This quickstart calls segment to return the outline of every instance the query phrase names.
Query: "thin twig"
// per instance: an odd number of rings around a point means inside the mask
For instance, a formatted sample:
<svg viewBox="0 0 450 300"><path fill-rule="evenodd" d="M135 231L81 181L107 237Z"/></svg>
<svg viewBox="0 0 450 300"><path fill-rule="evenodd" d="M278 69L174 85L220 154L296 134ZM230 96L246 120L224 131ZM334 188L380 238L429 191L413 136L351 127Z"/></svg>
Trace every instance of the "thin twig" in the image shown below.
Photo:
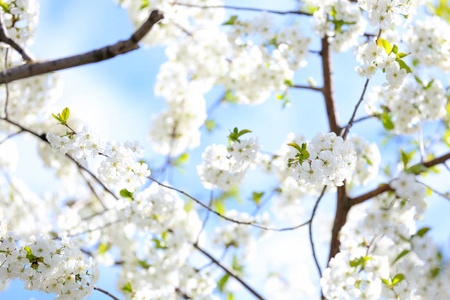
<svg viewBox="0 0 450 300"><path fill-rule="evenodd" d="M266 299L261 296L261 295L242 279L239 275L235 273L235 271L226 267L219 261L210 254L203 249L196 243L192 245L199 251L207 257L219 267L223 270L229 275L235 279L240 283L252 294L258 299L262 300Z"/></svg>
<svg viewBox="0 0 450 300"><path fill-rule="evenodd" d="M115 300L120 300L118 299L120 298L116 297L107 291L102 289L95 286L93 286L93 289L98 291L106 295Z"/></svg>
<svg viewBox="0 0 450 300"><path fill-rule="evenodd" d="M108 209L99 196L92 185L88 179L83 173L83 172L79 167L78 170L81 176L84 180L90 189L92 193L98 200L100 204L101 204L105 211L108 210Z"/></svg>
<svg viewBox="0 0 450 300"><path fill-rule="evenodd" d="M64 58L41 62L28 64L0 72L0 84L34 76L74 67L98 62L110 59L118 55L124 54L139 48L138 42L150 31L153 26L163 18L162 12L155 10L151 12L149 17L133 34L129 39L115 43L115 44L84 53Z"/></svg>
<svg viewBox="0 0 450 300"><path fill-rule="evenodd" d="M4 110L5 118L8 118L8 111L9 93L9 88L7 83L5 84L6 94ZM9 48L7 48L5 54L5 68L4 66L5 71L8 70L8 60ZM1 21L1 16L0 19ZM1 27L1 23L0 25Z"/></svg>
<svg viewBox="0 0 450 300"><path fill-rule="evenodd" d="M18 135L22 133L22 130L21 129L20 131L13 133L9 135L2 140L0 141L0 145L13 137Z"/></svg>
<svg viewBox="0 0 450 300"><path fill-rule="evenodd" d="M430 186L420 181L417 180L415 181L421 184L429 189L433 192L442 197L448 200L450 200L450 195L448 194L443 193L439 191L438 191Z"/></svg>
<svg viewBox="0 0 450 300"><path fill-rule="evenodd" d="M80 164L72 157L68 154L67 153L64 155L77 165L78 168L82 169L88 173L97 183L101 185L103 189L111 195L118 201L118 197L100 181L101 180L97 177L89 170L85 167ZM47 139L45 134L41 134L41 135L34 131L30 129L26 128L19 124L7 118L4 118L0 117L0 121L1 120L5 121L21 129L21 131L30 133L31 134L50 145L51 145L49 141Z"/></svg>
<svg viewBox="0 0 450 300"><path fill-rule="evenodd" d="M207 222L209 218L210 212L210 210L207 210L206 213L201 229L197 236L196 242L197 244L200 238L201 234L205 228ZM211 190L210 196L210 200L208 206L210 208L211 208L213 201L213 190Z"/></svg>
<svg viewBox="0 0 450 300"><path fill-rule="evenodd" d="M350 129L353 125L356 114L358 109L364 98L370 79L368 78L365 83L364 86L362 93L359 100L356 105L354 109L351 117L343 133L342 138L345 140L348 134Z"/></svg>
<svg viewBox="0 0 450 300"><path fill-rule="evenodd" d="M5 42L3 43L7 44L17 51L27 63L28 62L33 60L31 58L27 53L21 46L8 36L7 30L4 24L3 19L3 13L0 13L0 42Z"/></svg>
<svg viewBox="0 0 450 300"><path fill-rule="evenodd" d="M244 11L265 12L274 14L285 15L290 14L303 15L310 16L313 14L312 13L301 11L300 10L282 11L270 10L258 8L244 7L233 6L227 5L213 5L209 6L203 5L197 5L193 4L181 3L175 1L169 4L174 5L196 8L209 9L218 9L223 8L221 9L240 10Z"/></svg>
<svg viewBox="0 0 450 300"><path fill-rule="evenodd" d="M322 273L320 265L317 258L314 244L313 239L312 230L313 220L315 216L318 206L325 193L327 186L324 186L320 195L317 200L313 209L311 217L309 221L309 236L312 253L319 275L319 278L322 278Z"/></svg>
<svg viewBox="0 0 450 300"><path fill-rule="evenodd" d="M302 89L306 89L315 91L319 92L323 92L323 88L313 87L314 86L298 85L293 85L290 87L295 88Z"/></svg>
<svg viewBox="0 0 450 300"><path fill-rule="evenodd" d="M163 187L177 192L189 198L201 206L206 209L223 219L237 224L243 225L247 225L269 231L277 231L277 232L294 230L309 224L310 221L307 221L298 225L292 227L280 228L267 227L267 226L257 223L253 222L241 221L234 219L228 217L220 213L209 207L196 198L181 190L164 184L151 177L147 177L152 181L159 185Z"/></svg>

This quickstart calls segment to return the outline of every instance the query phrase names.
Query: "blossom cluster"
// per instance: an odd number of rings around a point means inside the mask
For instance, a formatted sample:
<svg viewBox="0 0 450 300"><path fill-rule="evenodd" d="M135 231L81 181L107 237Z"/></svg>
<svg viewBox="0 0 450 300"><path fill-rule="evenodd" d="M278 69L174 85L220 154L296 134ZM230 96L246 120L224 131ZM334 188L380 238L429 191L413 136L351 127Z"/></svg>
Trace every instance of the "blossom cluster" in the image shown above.
<svg viewBox="0 0 450 300"><path fill-rule="evenodd" d="M349 140L353 145L357 158L356 163L355 172L352 177L352 184L365 186L369 181L373 179L378 175L379 167L381 160L381 156L378 148L376 143L369 143L362 138L355 136L351 136Z"/></svg>
<svg viewBox="0 0 450 300"><path fill-rule="evenodd" d="M7 225L3 218L3 211L0 211L0 259L2 263L0 267L0 280L12 280L18 278L25 282L25 289L34 290L40 290L46 293L55 293L58 299L83 299L91 294L94 285L97 281L99 277L99 272L95 263L92 258L88 258L72 243L67 239L64 238L60 241L52 240L45 236L31 237L31 240L22 247L19 242L20 238L7 230Z"/></svg>
<svg viewBox="0 0 450 300"><path fill-rule="evenodd" d="M439 80L433 80L429 82L423 82L416 77L416 82L410 81L401 88L396 91L381 87L376 87L368 96L365 106L366 111L371 115L376 115L389 117L393 124L393 132L400 134L411 134L418 131L425 121L432 121L441 118L446 115L445 105L447 101L445 88Z"/></svg>
<svg viewBox="0 0 450 300"><path fill-rule="evenodd" d="M337 186L341 186L345 180L350 178L356 166L356 156L351 144L345 141L339 136L332 132L327 134L319 133L307 144L306 150L310 156L302 161L293 159L291 165L293 176L301 185L315 186L326 185Z"/></svg>
<svg viewBox="0 0 450 300"><path fill-rule="evenodd" d="M447 72L450 72L450 25L442 19L436 16L430 17L422 21L421 20L417 21L415 25L410 27L404 38L413 59L417 60L417 64L428 66L435 66Z"/></svg>
<svg viewBox="0 0 450 300"><path fill-rule="evenodd" d="M105 157L98 170L99 178L109 186L119 189L126 189L131 193L144 184L146 179L151 174L147 164L135 161L143 156L143 150L137 141L133 142L119 143L106 143L99 138L90 128L84 127L82 131L76 132L71 132L63 136L52 133L47 133L47 139L54 148L63 154L68 154L78 162L83 165L87 165L87 158Z"/></svg>
<svg viewBox="0 0 450 300"><path fill-rule="evenodd" d="M410 18L416 14L416 6L423 1L419 0L358 0L358 6L364 10L368 13L368 17L371 25L375 27L379 27L382 29L387 29L391 27L396 25L400 25L403 17Z"/></svg>
<svg viewBox="0 0 450 300"><path fill-rule="evenodd" d="M2 12L4 24L7 30L8 35L17 42L22 45L27 45L31 44L38 21L39 15L39 5L37 1L33 0L4 0L0 9L1 14Z"/></svg>
<svg viewBox="0 0 450 300"><path fill-rule="evenodd" d="M422 216L426 209L427 205L424 199L427 193L426 188L415 180L415 175L410 173L401 172L398 177L391 182L390 186L394 189L397 196L405 200L403 204L406 207L414 207L415 211L418 216Z"/></svg>
<svg viewBox="0 0 450 300"><path fill-rule="evenodd" d="M376 41L371 41L359 47L358 48L357 61L362 65L355 68L360 76L364 76L370 79L376 72L377 68L382 70L385 72L387 81L384 85L388 86L392 89L396 89L402 87L408 74L407 69L401 66L399 61L397 60L398 56L396 52L392 51L387 52L385 48L378 45Z"/></svg>
<svg viewBox="0 0 450 300"><path fill-rule="evenodd" d="M246 171L251 164L255 162L260 145L255 138L235 140L229 150L225 145L213 145L206 148L202 155L203 161L201 165L197 166L197 171L202 182L205 188L210 189L218 188L222 190L227 190L239 184L243 181Z"/></svg>
<svg viewBox="0 0 450 300"><path fill-rule="evenodd" d="M236 223L226 222L224 226L215 229L213 243L225 249L230 247L241 248L244 256L250 256L256 249L256 241L254 237L254 233L252 227L240 225ZM225 213L228 218L245 222L255 222L261 224L268 224L269 220L269 214L265 214L254 217L246 213L241 213L235 210L230 210ZM266 232L262 231L260 236Z"/></svg>
<svg viewBox="0 0 450 300"><path fill-rule="evenodd" d="M153 183L148 188L132 194L133 200L122 198L110 210L91 219L80 223L74 222L74 228L68 228L69 231L77 230L87 234L78 242L82 243L91 240L92 244L99 245L93 253L99 261L111 264L115 262L114 256L120 261L121 270L117 284L118 289L124 292L127 298L144 300L153 299L178 299L180 292L194 299L217 299L212 294L216 284L206 269L200 272L188 263L188 259L194 251L193 245L197 239L202 227L201 221L196 211L186 207L184 201L174 192ZM87 228L95 229L86 232Z"/></svg>
<svg viewBox="0 0 450 300"><path fill-rule="evenodd" d="M414 221L415 215L415 206L403 205L407 200L400 198L393 193L386 193L374 198L372 206L364 208L356 206L350 211L349 220L342 230L340 236L341 245L340 252L330 261L329 266L323 273L321 283L325 298L330 299L350 299L354 298L373 299L446 299L450 296L448 288L450 276L443 263L441 254L437 246L427 234L429 227L416 230Z"/></svg>
<svg viewBox="0 0 450 300"><path fill-rule="evenodd" d="M311 5L317 5L318 9L314 12L312 21L314 30L318 36L323 37L327 36L332 49L336 52L344 51L357 44L357 39L364 34L367 23L363 17L358 6L347 0L328 0L326 1L305 1Z"/></svg>

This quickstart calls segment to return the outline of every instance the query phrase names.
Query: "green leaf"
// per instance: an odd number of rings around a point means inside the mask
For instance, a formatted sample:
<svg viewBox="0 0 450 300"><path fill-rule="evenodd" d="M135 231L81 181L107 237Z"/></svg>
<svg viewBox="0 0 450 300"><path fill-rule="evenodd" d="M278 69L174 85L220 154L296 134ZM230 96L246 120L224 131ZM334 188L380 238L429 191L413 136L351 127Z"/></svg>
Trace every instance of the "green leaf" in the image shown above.
<svg viewBox="0 0 450 300"><path fill-rule="evenodd" d="M186 164L189 159L189 155L188 153L184 153L182 154L176 158L174 162L174 166L180 166Z"/></svg>
<svg viewBox="0 0 450 300"><path fill-rule="evenodd" d="M240 142L239 137L240 137L245 134L251 132L250 130L244 129L240 131L239 131L237 127L235 127L233 131L232 131L228 137L229 140L234 142L236 141Z"/></svg>
<svg viewBox="0 0 450 300"><path fill-rule="evenodd" d="M401 282L401 281L405 279L405 276L402 274L397 274L397 276L396 274L392 280L392 286L394 286Z"/></svg>
<svg viewBox="0 0 450 300"><path fill-rule="evenodd" d="M239 99L236 96L232 91L228 90L225 94L223 98L224 99L222 100L227 102L236 104L237 103Z"/></svg>
<svg viewBox="0 0 450 300"><path fill-rule="evenodd" d="M371 160L365 155L363 155L363 157L366 161L368 165L372 166L373 164Z"/></svg>
<svg viewBox="0 0 450 300"><path fill-rule="evenodd" d="M68 120L70 113L69 107L68 109L66 106L65 110L64 108L61 114L61 118L65 123Z"/></svg>
<svg viewBox="0 0 450 300"><path fill-rule="evenodd" d="M0 6L3 10L4 12L8 13L10 12L9 5L3 1L0 1Z"/></svg>
<svg viewBox="0 0 450 300"><path fill-rule="evenodd" d="M404 61L400 59L396 59L396 60L399 64L400 65L400 69L404 69L408 72L406 73L412 73L411 69L410 68Z"/></svg>
<svg viewBox="0 0 450 300"><path fill-rule="evenodd" d="M377 43L378 46L383 47L388 55L392 52L392 47L390 43L386 40L381 38L378 38Z"/></svg>
<svg viewBox="0 0 450 300"><path fill-rule="evenodd" d="M221 277L217 284L220 292L223 292L224 291L224 287L227 282L229 278L229 274L227 273L222 277Z"/></svg>
<svg viewBox="0 0 450 300"><path fill-rule="evenodd" d="M383 283L389 287L391 287L390 281L387 279L381 279Z"/></svg>
<svg viewBox="0 0 450 300"><path fill-rule="evenodd" d="M392 52L396 54L397 54L398 50L398 46L396 45L394 45L392 49Z"/></svg>
<svg viewBox="0 0 450 300"><path fill-rule="evenodd" d="M398 53L396 56L397 59L400 59L409 55L410 54L412 53Z"/></svg>
<svg viewBox="0 0 450 300"><path fill-rule="evenodd" d="M431 87L434 82L434 80L431 80L424 89L427 90Z"/></svg>
<svg viewBox="0 0 450 300"><path fill-rule="evenodd" d="M223 200L215 199L213 202L213 206L214 208L219 214L224 215L226 213L226 209L225 204Z"/></svg>
<svg viewBox="0 0 450 300"><path fill-rule="evenodd" d="M279 100L283 100L284 96L283 94L279 93L276 94L276 99Z"/></svg>
<svg viewBox="0 0 450 300"><path fill-rule="evenodd" d="M232 265L232 269L238 272L238 273L242 273L244 269L244 266L240 264L238 259L236 255L234 255L233 258Z"/></svg>
<svg viewBox="0 0 450 300"><path fill-rule="evenodd" d="M130 282L127 282L126 285L121 288L122 291L129 293L133 293L133 290Z"/></svg>
<svg viewBox="0 0 450 300"><path fill-rule="evenodd" d="M226 300L234 300L234 294L233 293L229 293L228 295L228 299Z"/></svg>
<svg viewBox="0 0 450 300"><path fill-rule="evenodd" d="M402 150L404 149L400 149L401 157L404 167L404 169L407 169L409 161L409 157L408 154L407 154Z"/></svg>
<svg viewBox="0 0 450 300"><path fill-rule="evenodd" d="M55 119L61 123L63 123L63 121L58 113L58 115L56 115L52 113L52 115Z"/></svg>
<svg viewBox="0 0 450 300"><path fill-rule="evenodd" d="M236 15L232 15L234 16L231 16L229 20L222 24L223 25L234 25L236 20L237 20L238 17Z"/></svg>
<svg viewBox="0 0 450 300"><path fill-rule="evenodd" d="M149 6L149 4L148 0L141 0L141 4L142 3L140 8L141 10Z"/></svg>
<svg viewBox="0 0 450 300"><path fill-rule="evenodd" d="M146 269L150 268L152 265L147 263L147 261L143 260L138 260L139 265L143 268Z"/></svg>
<svg viewBox="0 0 450 300"><path fill-rule="evenodd" d="M420 236L418 237L422 237L432 228L427 227L422 227L424 228L419 229L415 235Z"/></svg>
<svg viewBox="0 0 450 300"><path fill-rule="evenodd" d="M155 243L156 249L167 249L167 248L164 244L164 243L159 240L160 239L154 238L151 240Z"/></svg>
<svg viewBox="0 0 450 300"><path fill-rule="evenodd" d="M405 170L406 173L411 173L417 175L423 172L427 171L427 169L423 164L419 163L412 166Z"/></svg>
<svg viewBox="0 0 450 300"><path fill-rule="evenodd" d="M189 213L194 207L194 202L192 200L188 199L185 204L184 207L185 212Z"/></svg>
<svg viewBox="0 0 450 300"><path fill-rule="evenodd" d="M393 263L394 264L400 259L404 256L411 252L411 250L403 250L395 259Z"/></svg>
<svg viewBox="0 0 450 300"><path fill-rule="evenodd" d="M433 278L437 277L439 274L441 270L441 268L439 267L437 267L435 268L430 271Z"/></svg>
<svg viewBox="0 0 450 300"><path fill-rule="evenodd" d="M395 128L394 124L391 119L393 117L386 111L385 110L382 114L382 123L384 127L387 130L391 130Z"/></svg>
<svg viewBox="0 0 450 300"><path fill-rule="evenodd" d="M133 199L133 193L131 193L126 189L122 189L120 192L120 196L124 198L129 198Z"/></svg>
<svg viewBox="0 0 450 300"><path fill-rule="evenodd" d="M423 83L420 79L420 78L415 75L414 77L417 82L423 86Z"/></svg>
<svg viewBox="0 0 450 300"><path fill-rule="evenodd" d="M444 141L447 145L448 146L450 147L450 129L446 129L443 136L443 143Z"/></svg>
<svg viewBox="0 0 450 300"><path fill-rule="evenodd" d="M205 122L205 126L208 131L208 132L212 132L216 127L217 129L217 125L215 121L211 119L210 120L206 120Z"/></svg>
<svg viewBox="0 0 450 300"><path fill-rule="evenodd" d="M105 254L111 247L111 244L109 243L100 243L99 247L98 248L98 254L103 255L101 254Z"/></svg>
<svg viewBox="0 0 450 300"><path fill-rule="evenodd" d="M292 147L299 151L300 153L302 150L302 148L296 143L288 143L287 145Z"/></svg>
<svg viewBox="0 0 450 300"><path fill-rule="evenodd" d="M284 81L285 85L289 86L290 87L294 86L293 85L292 81L288 79L285 79Z"/></svg>
<svg viewBox="0 0 450 300"><path fill-rule="evenodd" d="M252 193L252 198L251 198L255 203L258 207L260 205L262 196L264 195L264 192L259 192L261 193L255 192Z"/></svg>

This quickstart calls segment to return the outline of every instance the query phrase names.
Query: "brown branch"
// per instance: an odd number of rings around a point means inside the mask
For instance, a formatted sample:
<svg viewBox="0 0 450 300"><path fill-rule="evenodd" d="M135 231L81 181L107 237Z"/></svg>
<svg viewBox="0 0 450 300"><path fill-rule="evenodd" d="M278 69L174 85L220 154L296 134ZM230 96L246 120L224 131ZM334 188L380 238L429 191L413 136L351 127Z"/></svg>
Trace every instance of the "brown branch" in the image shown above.
<svg viewBox="0 0 450 300"><path fill-rule="evenodd" d="M235 279L240 283L252 294L258 299L263 300L265 299L255 290L246 283L239 275L235 273L235 271L224 266L220 261L215 258L210 254L204 250L196 243L192 245L199 251L207 257L215 264L223 270L229 275Z"/></svg>
<svg viewBox="0 0 450 300"><path fill-rule="evenodd" d="M321 56L322 60L323 84L323 94L325 99L326 109L330 131L339 134L340 128L338 124L336 106L334 96L332 78L332 74L331 55L327 35L322 40L322 45Z"/></svg>
<svg viewBox="0 0 450 300"><path fill-rule="evenodd" d="M364 87L361 95L359 100L356 105L354 109L351 117L344 131L342 136L345 141L350 129L353 125L357 111L364 98L368 85L370 79L367 79L364 85Z"/></svg>
<svg viewBox="0 0 450 300"><path fill-rule="evenodd" d="M219 217L230 222L235 223L241 225L247 225L255 227L261 229L269 231L277 231L277 232L294 230L309 224L312 221L310 220L302 223L292 227L278 228L268 227L259 223L253 222L242 221L230 218L224 215L213 209L196 198L185 192L179 189L166 185L151 177L146 177L149 179L159 185L163 187L177 192L189 198L198 204L202 207L213 213Z"/></svg>
<svg viewBox="0 0 450 300"><path fill-rule="evenodd" d="M387 191L393 190L392 189L389 184L390 183L386 183L382 185L381 185L377 188L364 194L359 196L352 199L352 205L356 205L361 203ZM427 162L424 162L421 164L427 168L433 167L433 166L445 163L446 161L450 159L450 153L448 153L441 156L431 160Z"/></svg>
<svg viewBox="0 0 450 300"><path fill-rule="evenodd" d="M106 295L115 300L120 300L118 299L120 298L116 297L107 291L102 289L95 286L93 286L93 289L98 291Z"/></svg>
<svg viewBox="0 0 450 300"><path fill-rule="evenodd" d="M300 10L282 11L270 10L258 8L244 7L233 6L227 5L213 5L209 6L203 5L197 5L193 4L181 3L174 1L176 2L169 3L172 5L176 5L180 6L196 8L209 9L216 9L220 8L224 9L237 10L249 11L260 12L264 12L282 15L293 14L310 16L313 14L312 13L301 11Z"/></svg>
<svg viewBox="0 0 450 300"><path fill-rule="evenodd" d="M298 85L294 85L290 86L293 88L304 89L312 90L320 92L323 92L323 88L313 87L314 86Z"/></svg>
<svg viewBox="0 0 450 300"><path fill-rule="evenodd" d="M10 46L14 49L21 55L24 60L28 62L33 60L31 58L27 53L21 46L8 36L6 27L5 26L3 20L3 13L0 13L0 42L4 42L6 44Z"/></svg>
<svg viewBox="0 0 450 300"><path fill-rule="evenodd" d="M151 13L148 19L142 24L140 28L136 30L130 38L112 45L103 47L92 51L64 58L48 61L28 64L0 72L0 84L11 82L16 80L30 77L79 66L98 62L110 59L118 55L124 54L139 48L138 42L148 33L155 24L163 18L162 12L155 10L151 12Z"/></svg>

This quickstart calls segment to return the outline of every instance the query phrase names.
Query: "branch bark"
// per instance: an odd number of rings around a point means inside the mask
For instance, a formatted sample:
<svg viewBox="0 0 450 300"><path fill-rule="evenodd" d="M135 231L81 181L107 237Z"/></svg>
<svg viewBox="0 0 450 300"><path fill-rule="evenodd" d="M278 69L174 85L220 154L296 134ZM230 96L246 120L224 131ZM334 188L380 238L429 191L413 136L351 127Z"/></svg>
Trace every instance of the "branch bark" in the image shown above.
<svg viewBox="0 0 450 300"><path fill-rule="evenodd" d="M382 185L381 185L377 188L364 194L359 196L352 199L351 198L352 206L356 205L361 203L387 191L393 190L392 189L389 184L390 183L386 183ZM448 160L450 159L450 153L448 153L441 156L426 162L424 162L421 164L427 168L428 168L444 163Z"/></svg>
<svg viewBox="0 0 450 300"><path fill-rule="evenodd" d="M199 251L207 257L215 264L240 283L252 294L258 299L262 300L266 300L259 293L250 286L237 274L232 270L226 267L219 261L210 254L204 250L196 243L192 245Z"/></svg>
<svg viewBox="0 0 450 300"><path fill-rule="evenodd" d="M3 15L4 14L0 13L0 41L10 46L18 52L26 62L32 61L32 59L22 47L12 39L8 36L6 27L5 26L3 20Z"/></svg>
<svg viewBox="0 0 450 300"><path fill-rule="evenodd" d="M118 55L124 54L139 48L138 42L150 31L153 26L163 18L163 14L157 10L153 10L148 19L142 24L140 28L136 30L130 38L112 45L103 47L92 51L64 58L48 61L28 64L0 72L0 84L6 83L43 74L74 67L98 62L110 59Z"/></svg>

